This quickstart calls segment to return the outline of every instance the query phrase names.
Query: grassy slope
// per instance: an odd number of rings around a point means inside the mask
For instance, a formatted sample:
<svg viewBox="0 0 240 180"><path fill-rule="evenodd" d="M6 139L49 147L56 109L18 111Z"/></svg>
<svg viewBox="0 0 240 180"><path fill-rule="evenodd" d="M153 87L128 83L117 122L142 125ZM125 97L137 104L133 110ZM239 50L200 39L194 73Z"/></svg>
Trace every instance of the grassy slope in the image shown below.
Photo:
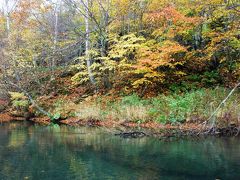
<svg viewBox="0 0 240 180"><path fill-rule="evenodd" d="M189 122L200 123L208 119L221 102L228 94L231 90L223 88L218 88L214 89L201 89L180 94L173 94L165 95L161 94L157 97L146 99L140 98L135 94L128 96L116 98L113 98L109 96L92 96L87 98L79 103L74 103L65 97L66 98L59 98L53 103L52 112L53 114L60 113L64 118L69 115L84 120L98 120L102 121L109 120L124 122L135 122L139 123L148 122L155 122L165 124L169 123L174 124ZM219 110L214 117L208 121L216 120L218 126L225 126L233 123L238 125L240 118L240 92L235 92Z"/></svg>
<svg viewBox="0 0 240 180"><path fill-rule="evenodd" d="M158 96L150 98L141 98L135 94L122 96L116 91L108 92L108 95L88 95L92 94L90 88L72 86L72 83L68 76L64 78L58 78L57 81L48 86L45 86L43 93L49 95L42 95L35 100L39 106L48 111L54 116L63 119L75 118L75 119L84 121L95 120L102 121L100 122L119 123L132 122L137 124L146 123L169 124L177 125L180 124L187 124L191 123L200 124L209 119L209 123L216 120L216 124L220 127L225 127L231 124L238 125L240 120L240 93L238 88L234 93L212 118L208 119L223 100L224 100L231 90L226 88L219 87L214 89L203 89L194 90L183 93L173 93L159 94ZM9 112L15 112L12 110L27 109L24 107L15 107L21 105L27 100L24 98L19 100L11 102L12 106ZM40 114L31 105L29 110L39 117Z"/></svg>

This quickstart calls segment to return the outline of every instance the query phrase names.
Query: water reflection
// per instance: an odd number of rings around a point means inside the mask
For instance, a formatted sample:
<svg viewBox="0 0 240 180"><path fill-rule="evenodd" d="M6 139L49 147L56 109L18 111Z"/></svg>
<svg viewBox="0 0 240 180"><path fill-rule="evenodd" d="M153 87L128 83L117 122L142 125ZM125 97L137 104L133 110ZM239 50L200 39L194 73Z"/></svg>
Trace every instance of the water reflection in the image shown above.
<svg viewBox="0 0 240 180"><path fill-rule="evenodd" d="M217 139L211 138L199 140L182 140L170 142L165 142L150 138L134 139L122 139L111 135L99 129L76 128L64 127L51 129L44 127L14 124L0 125L0 179L101 179L137 179L141 180L150 179L235 179L240 179L240 146L239 139L235 138Z"/></svg>

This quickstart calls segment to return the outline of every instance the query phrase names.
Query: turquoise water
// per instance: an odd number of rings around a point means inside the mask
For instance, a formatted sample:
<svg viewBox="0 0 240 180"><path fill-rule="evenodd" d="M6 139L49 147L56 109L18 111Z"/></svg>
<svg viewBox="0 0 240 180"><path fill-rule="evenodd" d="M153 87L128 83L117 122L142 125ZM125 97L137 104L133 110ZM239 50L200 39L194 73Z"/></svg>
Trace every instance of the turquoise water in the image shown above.
<svg viewBox="0 0 240 180"><path fill-rule="evenodd" d="M52 129L46 127L34 126L12 123L10 124L0 125L0 179L35 179L43 180L66 179L72 180L79 179L90 179L123 180L127 179L131 180L178 179L240 179L240 142L239 138L216 138L175 140L166 142L151 138L131 139L125 139L114 136L99 129L75 128L64 127Z"/></svg>

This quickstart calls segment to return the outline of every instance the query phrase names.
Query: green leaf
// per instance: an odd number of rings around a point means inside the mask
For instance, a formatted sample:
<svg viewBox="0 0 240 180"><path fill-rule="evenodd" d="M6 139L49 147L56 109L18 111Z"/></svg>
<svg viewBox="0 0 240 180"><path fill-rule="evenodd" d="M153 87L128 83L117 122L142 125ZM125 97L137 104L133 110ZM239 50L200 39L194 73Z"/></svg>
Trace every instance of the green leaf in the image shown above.
<svg viewBox="0 0 240 180"><path fill-rule="evenodd" d="M53 119L57 120L60 119L61 115L60 113L56 113L55 115L54 113Z"/></svg>

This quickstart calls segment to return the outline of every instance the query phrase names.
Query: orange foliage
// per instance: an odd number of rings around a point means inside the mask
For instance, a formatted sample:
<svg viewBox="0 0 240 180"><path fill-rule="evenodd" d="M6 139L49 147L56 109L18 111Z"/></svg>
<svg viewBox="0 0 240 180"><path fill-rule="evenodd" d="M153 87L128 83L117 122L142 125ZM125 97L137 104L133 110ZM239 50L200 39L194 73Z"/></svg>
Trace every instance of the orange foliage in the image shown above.
<svg viewBox="0 0 240 180"><path fill-rule="evenodd" d="M197 25L195 24L199 23L200 19L196 17L187 17L178 11L172 6L168 6L159 11L151 12L146 13L145 18L146 18L146 22L156 26L159 27L159 25L161 25L165 27L169 26L169 24L170 22L174 24L175 25Z"/></svg>

